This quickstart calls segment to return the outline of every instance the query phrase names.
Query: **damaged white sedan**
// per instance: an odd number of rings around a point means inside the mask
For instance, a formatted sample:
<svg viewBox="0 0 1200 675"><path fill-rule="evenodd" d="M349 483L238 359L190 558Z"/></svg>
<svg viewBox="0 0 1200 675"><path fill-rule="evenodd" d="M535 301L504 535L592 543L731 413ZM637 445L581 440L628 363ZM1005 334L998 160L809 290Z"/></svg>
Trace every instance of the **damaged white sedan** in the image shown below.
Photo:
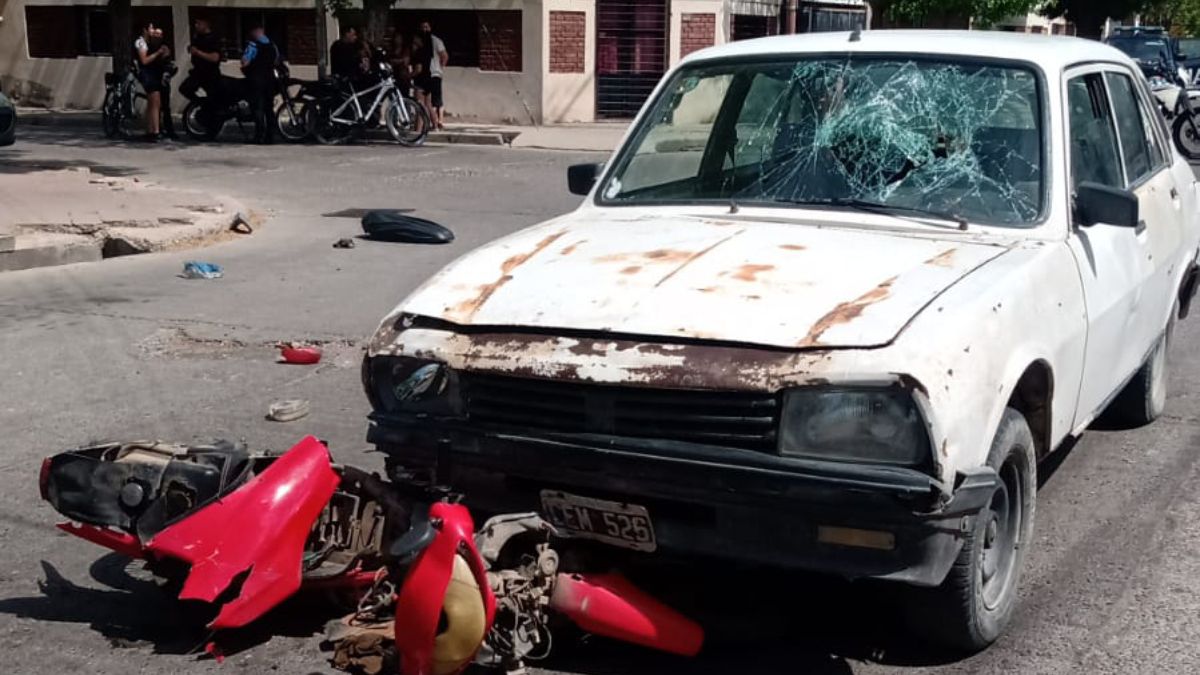
<svg viewBox="0 0 1200 675"><path fill-rule="evenodd" d="M1038 461L1107 411L1137 425L1161 415L1167 395L1167 345L1194 292L1200 225L1193 171L1176 155L1137 66L1117 50L1086 40L986 33L868 32L771 38L732 44L695 53L665 78L609 164L571 168L571 189L589 196L576 211L477 249L437 274L386 317L369 349L363 375L374 409L370 439L388 455L392 474L435 476L463 490L481 513L540 509L564 538L628 550L641 561L684 554L915 585L913 628L957 648L980 649L999 637L1013 611L1023 559L1032 540Z"/></svg>

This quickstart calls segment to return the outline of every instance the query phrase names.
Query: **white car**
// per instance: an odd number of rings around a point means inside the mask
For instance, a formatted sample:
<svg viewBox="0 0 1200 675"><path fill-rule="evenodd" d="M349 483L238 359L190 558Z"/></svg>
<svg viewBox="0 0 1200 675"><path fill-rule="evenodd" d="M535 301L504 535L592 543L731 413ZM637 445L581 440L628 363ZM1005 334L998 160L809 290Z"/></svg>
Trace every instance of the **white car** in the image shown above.
<svg viewBox="0 0 1200 675"><path fill-rule="evenodd" d="M1175 320L1186 315L1196 281L1200 223L1193 171L1175 152L1135 62L1113 48L1081 39L980 32L877 32L778 37L734 43L693 54L665 77L609 163L572 167L571 188L589 196L577 210L484 246L448 266L401 303L378 329L363 367L374 408L370 439L389 456L392 472L436 472L482 513L540 509L565 537L602 542L644 562L663 556L702 556L915 585L913 626L927 637L958 648L980 649L998 638L1013 612L1022 563L1033 537L1038 461L1107 412L1136 425L1160 416L1167 396L1167 347Z"/></svg>

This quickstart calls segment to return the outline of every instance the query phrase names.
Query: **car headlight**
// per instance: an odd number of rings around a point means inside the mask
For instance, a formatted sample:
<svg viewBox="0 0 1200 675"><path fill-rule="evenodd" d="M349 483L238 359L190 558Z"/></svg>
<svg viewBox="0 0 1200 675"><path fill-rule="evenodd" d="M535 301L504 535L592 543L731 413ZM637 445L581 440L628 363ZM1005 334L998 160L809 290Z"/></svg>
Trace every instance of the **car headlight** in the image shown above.
<svg viewBox="0 0 1200 675"><path fill-rule="evenodd" d="M925 463L931 454L926 425L911 394L902 388L796 388L785 393L781 422L779 450L784 455L838 461L879 463L910 466Z"/></svg>
<svg viewBox="0 0 1200 675"><path fill-rule="evenodd" d="M455 413L457 397L457 379L453 371L441 362L397 356L381 356L367 359L364 363L364 386L374 409L381 412L438 415L448 415Z"/></svg>

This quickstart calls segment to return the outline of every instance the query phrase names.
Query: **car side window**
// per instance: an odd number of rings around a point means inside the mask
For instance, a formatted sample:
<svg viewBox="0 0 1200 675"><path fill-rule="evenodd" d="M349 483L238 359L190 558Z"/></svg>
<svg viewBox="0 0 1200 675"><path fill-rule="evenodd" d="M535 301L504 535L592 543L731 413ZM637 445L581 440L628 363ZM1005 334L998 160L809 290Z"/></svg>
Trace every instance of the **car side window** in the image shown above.
<svg viewBox="0 0 1200 675"><path fill-rule="evenodd" d="M1162 159L1154 135L1143 113L1132 79L1126 75L1110 72L1105 75L1108 84L1125 166L1128 184L1135 184L1161 167Z"/></svg>
<svg viewBox="0 0 1200 675"><path fill-rule="evenodd" d="M1073 188L1083 182L1093 182L1112 187L1125 188L1125 183L1116 135L1103 78L1099 72L1071 78L1067 85L1067 102L1069 109L1069 133Z"/></svg>

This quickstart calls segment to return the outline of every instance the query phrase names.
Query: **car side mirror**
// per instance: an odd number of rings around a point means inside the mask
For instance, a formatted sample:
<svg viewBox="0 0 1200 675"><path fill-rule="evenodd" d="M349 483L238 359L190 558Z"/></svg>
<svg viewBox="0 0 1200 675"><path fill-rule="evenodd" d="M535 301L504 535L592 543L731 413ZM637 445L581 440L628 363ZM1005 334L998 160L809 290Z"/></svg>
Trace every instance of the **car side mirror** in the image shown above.
<svg viewBox="0 0 1200 675"><path fill-rule="evenodd" d="M588 195L603 169L604 165L600 163L588 163L586 164L578 164L569 166L567 171L568 185L570 193L578 195Z"/></svg>
<svg viewBox="0 0 1200 675"><path fill-rule="evenodd" d="M1085 227L1102 224L1134 228L1139 227L1139 199L1132 191L1111 187L1092 182L1081 182L1076 189L1074 210L1076 224Z"/></svg>

